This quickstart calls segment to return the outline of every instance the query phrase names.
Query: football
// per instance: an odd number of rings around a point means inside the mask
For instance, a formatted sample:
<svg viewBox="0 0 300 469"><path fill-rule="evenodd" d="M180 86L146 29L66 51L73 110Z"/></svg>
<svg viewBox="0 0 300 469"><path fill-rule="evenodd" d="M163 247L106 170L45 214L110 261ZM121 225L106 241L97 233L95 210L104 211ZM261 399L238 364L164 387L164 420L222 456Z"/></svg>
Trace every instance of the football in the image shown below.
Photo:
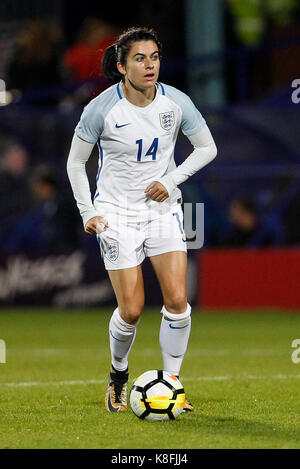
<svg viewBox="0 0 300 469"><path fill-rule="evenodd" d="M172 420L176 419L182 412L185 401L185 395L183 386L177 377L171 374L161 370L150 370L139 376L134 382L130 392L130 404L132 409L136 416L142 419L153 421Z"/></svg>

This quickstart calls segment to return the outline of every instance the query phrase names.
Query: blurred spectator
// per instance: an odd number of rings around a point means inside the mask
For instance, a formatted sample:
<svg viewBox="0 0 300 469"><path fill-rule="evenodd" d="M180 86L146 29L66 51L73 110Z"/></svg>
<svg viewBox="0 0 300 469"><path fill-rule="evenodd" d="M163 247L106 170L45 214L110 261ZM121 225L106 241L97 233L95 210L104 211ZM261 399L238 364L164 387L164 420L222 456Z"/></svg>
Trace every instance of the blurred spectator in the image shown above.
<svg viewBox="0 0 300 469"><path fill-rule="evenodd" d="M78 40L65 54L64 59L64 66L69 72L72 78L76 81L83 81L97 78L102 75L101 65L103 53L115 40L116 36L116 32L114 28L100 19L94 17L85 19L79 35Z"/></svg>
<svg viewBox="0 0 300 469"><path fill-rule="evenodd" d="M50 167L46 165L41 165L35 169L31 180L33 193L35 197L36 204L32 210L20 220L14 231L4 244L4 251L7 253L22 253L39 255L60 254L68 254L79 248L79 243L78 228L80 221L77 212L72 201L63 192L59 185L57 177Z"/></svg>
<svg viewBox="0 0 300 469"><path fill-rule="evenodd" d="M0 156L0 207L1 233L22 214L29 208L30 200L30 196L26 178L28 173L29 157L27 151L19 144L15 142L5 142L3 152Z"/></svg>
<svg viewBox="0 0 300 469"><path fill-rule="evenodd" d="M17 38L17 47L14 55L8 67L7 74L7 88L20 90L22 92L33 90L55 85L61 81L59 69L60 59L60 54L61 32L58 25L47 21L36 20L29 23L19 34Z"/></svg>
<svg viewBox="0 0 300 469"><path fill-rule="evenodd" d="M226 20L226 36L228 47L235 47L236 59L226 64L227 86L229 100L259 99L290 84L293 79L298 76L300 51L299 42L300 25L299 20L299 0L224 0L224 12Z"/></svg>
<svg viewBox="0 0 300 469"><path fill-rule="evenodd" d="M222 244L229 246L246 246L250 247L267 246L274 246L284 244L284 230L282 221L279 215L274 212L269 212L265 214L260 214L258 208L253 200L249 198L242 198L231 201L229 208L229 219L231 223L231 228L223 240Z"/></svg>
<svg viewBox="0 0 300 469"><path fill-rule="evenodd" d="M81 86L72 94L66 97L60 104L61 110L69 111L78 105L83 106L107 87L107 82L102 73L102 57L105 51L116 39L116 31L114 27L97 18L93 17L85 19L77 40L73 46L66 52L63 59L63 63L65 74L73 81L78 82L82 82ZM98 79L103 77L103 83Z"/></svg>
<svg viewBox="0 0 300 469"><path fill-rule="evenodd" d="M226 0L225 6L228 8L233 16L233 25L235 32L241 43L247 46L254 46L260 43L264 38L266 34L268 26L275 26L273 25L285 26L293 23L298 5L298 0L268 0L264 1L256 0Z"/></svg>
<svg viewBox="0 0 300 469"><path fill-rule="evenodd" d="M229 210L229 220L231 223L231 230L229 234L225 240L225 245L232 245L237 246L246 245L255 233L258 227L258 222L255 204L249 199L243 199L239 200L234 200L230 203Z"/></svg>

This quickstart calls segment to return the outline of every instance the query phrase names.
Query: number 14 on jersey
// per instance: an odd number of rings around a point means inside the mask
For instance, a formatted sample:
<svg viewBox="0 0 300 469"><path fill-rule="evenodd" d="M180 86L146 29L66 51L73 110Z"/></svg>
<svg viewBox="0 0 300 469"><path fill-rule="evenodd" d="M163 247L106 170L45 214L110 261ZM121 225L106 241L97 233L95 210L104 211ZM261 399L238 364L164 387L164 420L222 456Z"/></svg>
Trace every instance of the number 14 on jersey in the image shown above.
<svg viewBox="0 0 300 469"><path fill-rule="evenodd" d="M136 141L137 146L138 144L137 160L138 162L149 161L148 157L152 156L152 161L155 161L158 147L158 138L154 138L154 139L151 145L145 154L143 156L143 139L140 139Z"/></svg>

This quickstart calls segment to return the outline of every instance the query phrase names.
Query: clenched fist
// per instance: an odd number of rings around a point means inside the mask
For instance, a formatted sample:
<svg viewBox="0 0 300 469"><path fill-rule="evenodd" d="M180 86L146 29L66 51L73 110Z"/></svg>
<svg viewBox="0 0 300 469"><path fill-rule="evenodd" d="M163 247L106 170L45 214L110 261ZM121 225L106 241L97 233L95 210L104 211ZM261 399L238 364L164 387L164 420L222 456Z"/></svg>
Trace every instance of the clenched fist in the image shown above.
<svg viewBox="0 0 300 469"><path fill-rule="evenodd" d="M156 181L155 181L149 185L148 186L145 191L147 197L158 202L162 202L168 198L169 196L168 192L164 186L160 183Z"/></svg>
<svg viewBox="0 0 300 469"><path fill-rule="evenodd" d="M88 221L85 226L85 231L86 233L94 235L100 233L104 231L108 228L108 222L104 218L100 216L95 216L97 217L94 217L89 220Z"/></svg>

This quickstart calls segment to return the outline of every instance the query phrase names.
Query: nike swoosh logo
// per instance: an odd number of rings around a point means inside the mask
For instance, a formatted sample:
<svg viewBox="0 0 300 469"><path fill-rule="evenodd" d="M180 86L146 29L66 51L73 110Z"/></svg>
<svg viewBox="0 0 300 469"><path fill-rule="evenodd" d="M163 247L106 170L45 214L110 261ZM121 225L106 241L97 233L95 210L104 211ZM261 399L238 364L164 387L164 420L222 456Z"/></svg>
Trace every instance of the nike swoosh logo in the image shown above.
<svg viewBox="0 0 300 469"><path fill-rule="evenodd" d="M121 125L116 124L115 126L116 128L120 128L131 124L129 123Z"/></svg>
<svg viewBox="0 0 300 469"><path fill-rule="evenodd" d="M126 342L126 340L124 341L125 340L121 340L115 337L114 336L111 331L110 329L110 335L116 340L120 342Z"/></svg>
<svg viewBox="0 0 300 469"><path fill-rule="evenodd" d="M188 324L182 327L177 327L172 325L172 324L173 323L169 324L169 327L172 329L182 329L187 327L188 325Z"/></svg>

